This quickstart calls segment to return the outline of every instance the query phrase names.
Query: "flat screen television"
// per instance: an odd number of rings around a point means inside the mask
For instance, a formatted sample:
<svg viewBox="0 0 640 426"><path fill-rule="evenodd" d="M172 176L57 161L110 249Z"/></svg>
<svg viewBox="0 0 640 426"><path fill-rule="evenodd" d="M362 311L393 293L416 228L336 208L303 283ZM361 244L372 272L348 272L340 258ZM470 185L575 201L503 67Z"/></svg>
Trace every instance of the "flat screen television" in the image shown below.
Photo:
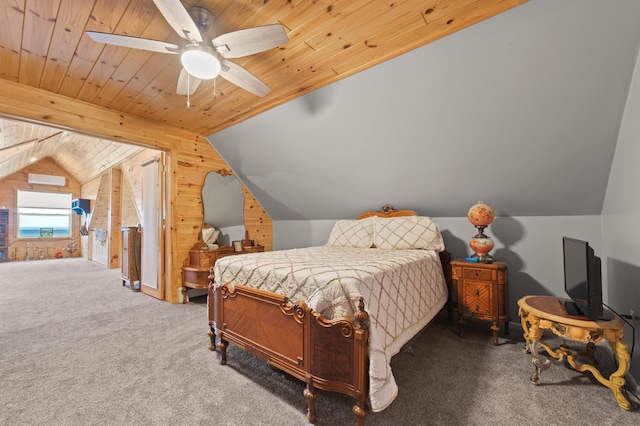
<svg viewBox="0 0 640 426"><path fill-rule="evenodd" d="M587 242L563 236L564 279L565 283L565 291L572 300L564 305L570 315L584 316L591 320L602 319L603 315L602 295L601 262L600 258L594 255L594 251Z"/></svg>

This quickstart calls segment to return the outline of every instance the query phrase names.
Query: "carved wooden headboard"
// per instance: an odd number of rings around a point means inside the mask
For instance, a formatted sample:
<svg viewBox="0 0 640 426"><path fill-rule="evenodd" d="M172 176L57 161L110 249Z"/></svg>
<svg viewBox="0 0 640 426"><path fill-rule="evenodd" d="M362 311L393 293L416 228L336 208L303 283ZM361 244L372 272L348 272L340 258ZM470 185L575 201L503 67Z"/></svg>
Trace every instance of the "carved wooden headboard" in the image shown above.
<svg viewBox="0 0 640 426"><path fill-rule="evenodd" d="M389 205L385 205L378 211L370 211L362 213L357 219L362 219L373 216L381 217L386 218L392 217L411 216L415 216L417 212L410 210L396 210L393 206Z"/></svg>

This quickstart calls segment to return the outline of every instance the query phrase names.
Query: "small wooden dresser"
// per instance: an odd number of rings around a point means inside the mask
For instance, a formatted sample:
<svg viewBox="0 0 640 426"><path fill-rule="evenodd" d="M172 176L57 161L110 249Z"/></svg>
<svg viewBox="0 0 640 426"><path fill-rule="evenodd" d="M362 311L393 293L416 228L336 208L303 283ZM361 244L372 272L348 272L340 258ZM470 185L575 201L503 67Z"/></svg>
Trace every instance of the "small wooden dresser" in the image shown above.
<svg viewBox="0 0 640 426"><path fill-rule="evenodd" d="M137 227L121 227L121 233L122 237L121 244L121 277L123 286L127 286L132 290L140 291L139 282L137 288L135 282L140 280L139 279L136 251L136 242L138 230Z"/></svg>
<svg viewBox="0 0 640 426"><path fill-rule="evenodd" d="M485 263L475 263L462 260L455 260L451 262L452 272L452 306L457 310L459 317L459 336L463 336L464 317L468 316L491 322L491 330L493 331L494 345L498 345L498 333L499 329L498 322L504 322L505 332L508 336L508 294L507 267L503 262Z"/></svg>
<svg viewBox="0 0 640 426"><path fill-rule="evenodd" d="M232 246L221 246L216 249L210 249L203 247L203 243L197 243L190 251L189 264L182 267L182 277L185 294L187 289L208 289L210 270L218 259L231 255L242 254L253 252L260 252L264 251L264 246L255 246L247 247L242 251L235 251Z"/></svg>

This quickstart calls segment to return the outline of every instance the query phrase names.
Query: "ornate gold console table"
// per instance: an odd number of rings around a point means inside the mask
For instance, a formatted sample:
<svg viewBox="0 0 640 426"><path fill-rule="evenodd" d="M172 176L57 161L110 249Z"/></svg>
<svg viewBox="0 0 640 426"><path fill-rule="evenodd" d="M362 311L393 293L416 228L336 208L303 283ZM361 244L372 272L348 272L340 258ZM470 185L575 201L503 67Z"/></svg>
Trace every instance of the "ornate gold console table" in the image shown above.
<svg viewBox="0 0 640 426"><path fill-rule="evenodd" d="M559 364L566 360L571 367L580 372L588 371L602 384L611 389L620 407L626 410L631 410L630 403L621 391L625 384L624 378L628 371L630 358L627 346L623 341L624 331L624 321L605 308L605 320L591 321L584 317L569 315L565 308L565 300L550 296L526 296L518 301L520 316L526 343L525 350L531 353L536 370L531 377L531 382L537 385L540 381L541 372L551 366L552 360L540 356L539 351L540 347L544 348L549 355L554 358L554 363ZM587 364L579 364L575 361L580 352L572 350L563 344L558 349L554 350L547 344L540 341L546 328L561 337L580 342L586 342L586 354L594 365L593 352L596 344L603 339L607 340L618 361L618 368L608 379L604 378L598 369L593 365Z"/></svg>

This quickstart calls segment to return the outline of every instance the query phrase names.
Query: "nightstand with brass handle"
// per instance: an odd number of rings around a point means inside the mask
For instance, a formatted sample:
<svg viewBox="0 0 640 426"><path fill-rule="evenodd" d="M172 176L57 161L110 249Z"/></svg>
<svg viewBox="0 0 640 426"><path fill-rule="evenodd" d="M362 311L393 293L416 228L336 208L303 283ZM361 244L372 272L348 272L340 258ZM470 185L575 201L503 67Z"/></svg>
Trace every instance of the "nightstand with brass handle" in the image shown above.
<svg viewBox="0 0 640 426"><path fill-rule="evenodd" d="M504 322L505 334L508 335L508 295L507 266L502 262L496 262L488 264L467 262L463 260L455 260L451 262L452 272L452 293L451 302L459 317L459 336L463 337L464 317L470 317L491 322L491 329L493 333L493 344L498 346L498 335L499 329L498 322Z"/></svg>

